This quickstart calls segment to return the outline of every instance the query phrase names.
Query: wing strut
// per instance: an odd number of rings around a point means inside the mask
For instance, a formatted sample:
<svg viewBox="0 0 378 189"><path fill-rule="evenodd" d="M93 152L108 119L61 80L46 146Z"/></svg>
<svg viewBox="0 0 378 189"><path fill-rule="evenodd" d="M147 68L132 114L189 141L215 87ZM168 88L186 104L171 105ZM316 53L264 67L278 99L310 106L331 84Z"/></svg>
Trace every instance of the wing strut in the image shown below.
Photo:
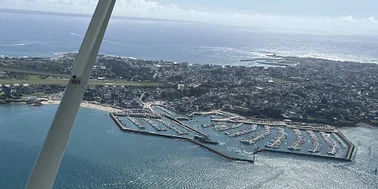
<svg viewBox="0 0 378 189"><path fill-rule="evenodd" d="M64 153L71 130L86 88L88 84L89 77L93 68L106 29L116 0L99 0L96 8L78 54L76 58L71 78L68 84L49 131L35 164L26 186L27 189L48 189L52 188Z"/></svg>

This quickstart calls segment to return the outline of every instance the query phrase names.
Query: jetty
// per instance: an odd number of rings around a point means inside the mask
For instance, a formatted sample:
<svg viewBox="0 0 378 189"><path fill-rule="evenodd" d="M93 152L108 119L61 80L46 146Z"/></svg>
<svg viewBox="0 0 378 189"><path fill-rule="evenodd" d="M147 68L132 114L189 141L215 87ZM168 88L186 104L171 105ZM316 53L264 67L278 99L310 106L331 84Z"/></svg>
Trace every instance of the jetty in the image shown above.
<svg viewBox="0 0 378 189"><path fill-rule="evenodd" d="M271 152L276 153L289 154L293 155L292 154L296 155L305 156L321 158L333 160L347 161L351 161L351 159L339 157L330 156L326 155L316 154L307 154L301 153L297 151L287 151L272 149L266 148L262 148L264 149L259 149L259 152Z"/></svg>
<svg viewBox="0 0 378 189"><path fill-rule="evenodd" d="M353 153L355 149L355 147L344 135L340 132L336 133L346 142L348 146L348 150L346 155L345 158L351 160L352 158Z"/></svg>

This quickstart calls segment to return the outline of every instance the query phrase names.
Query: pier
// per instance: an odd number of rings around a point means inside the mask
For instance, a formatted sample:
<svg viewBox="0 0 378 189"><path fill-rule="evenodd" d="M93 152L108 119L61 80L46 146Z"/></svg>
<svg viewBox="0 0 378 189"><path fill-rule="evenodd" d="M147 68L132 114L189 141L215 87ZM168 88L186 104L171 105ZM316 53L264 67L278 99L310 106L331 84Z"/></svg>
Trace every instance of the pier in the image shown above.
<svg viewBox="0 0 378 189"><path fill-rule="evenodd" d="M141 124L138 120L132 117L128 117L129 120L140 129L145 129L145 126Z"/></svg>
<svg viewBox="0 0 378 189"><path fill-rule="evenodd" d="M171 112L173 111L168 110L165 108L161 106L154 106L157 108L167 114L171 116L176 117L177 115L178 114Z"/></svg>
<svg viewBox="0 0 378 189"><path fill-rule="evenodd" d="M204 137L208 138L208 135L188 125L187 125L174 117L168 116L169 115L164 115L164 117L165 117L172 120L174 122L181 126L182 126L187 129L193 132L194 132L199 135Z"/></svg>
<svg viewBox="0 0 378 189"><path fill-rule="evenodd" d="M285 127L293 129L312 130L316 131L329 132L338 132L334 127L326 125L300 125L288 124L282 121L261 121L242 119L233 120L230 118L222 118L218 119L211 119L212 122L216 122L233 123L255 124L260 125L267 125L273 127Z"/></svg>
<svg viewBox="0 0 378 189"><path fill-rule="evenodd" d="M256 131L257 129L257 125L252 125L250 128L242 130L238 130L227 132L224 133L230 137L236 137L248 134Z"/></svg>
<svg viewBox="0 0 378 189"><path fill-rule="evenodd" d="M267 147L277 149L281 144L287 137L287 133L285 132L284 128L278 128L278 136L270 141L269 143L265 145Z"/></svg>
<svg viewBox="0 0 378 189"><path fill-rule="evenodd" d="M343 148L347 148L347 144L335 133L332 133L332 134L336 139L342 147Z"/></svg>
<svg viewBox="0 0 378 189"><path fill-rule="evenodd" d="M126 110L119 112L115 113L116 116L133 117L150 118L158 119L162 117L161 116L157 114L156 114L149 109L126 109Z"/></svg>
<svg viewBox="0 0 378 189"><path fill-rule="evenodd" d="M308 149L309 152L314 153L318 153L321 149L322 146L315 134L312 130L308 130L305 132L307 132L311 139L312 146L310 146L312 147Z"/></svg>
<svg viewBox="0 0 378 189"><path fill-rule="evenodd" d="M168 131L166 130L168 129L164 128L161 127L151 120L146 118L143 118L143 120L150 124L156 131Z"/></svg>
<svg viewBox="0 0 378 189"><path fill-rule="evenodd" d="M214 129L215 130L219 132L221 132L232 129L238 128L244 124L242 123L238 123L240 124L231 124L231 125L229 124L225 125L215 126Z"/></svg>
<svg viewBox="0 0 378 189"><path fill-rule="evenodd" d="M250 138L244 139L242 139L239 141L245 144L254 144L258 141L263 139L267 136L268 136L272 133L271 128L270 126L264 126L265 130L264 131L260 133L256 136Z"/></svg>
<svg viewBox="0 0 378 189"><path fill-rule="evenodd" d="M254 160L248 159L239 158L230 156L222 152L216 150L210 147L209 147L202 143L196 140L192 139L188 137L178 136L153 132L142 130L138 130L127 128L114 114L110 113L109 115L116 124L121 131L125 132L129 132L133 133L149 135L154 136L158 136L168 138L177 139L186 140L200 146L205 149L218 155L224 158L235 161L239 161L251 163L254 163Z"/></svg>
<svg viewBox="0 0 378 189"><path fill-rule="evenodd" d="M162 124L166 126L167 127L172 130L179 135L183 135L188 133L184 131L182 131L179 129L175 127L175 126L168 122L164 120L156 120L158 121Z"/></svg>
<svg viewBox="0 0 378 189"><path fill-rule="evenodd" d="M335 155L338 149L336 145L332 139L331 140L330 134L324 132L320 132L320 134L325 141L326 141L328 148L327 154L328 153L330 155Z"/></svg>
<svg viewBox="0 0 378 189"><path fill-rule="evenodd" d="M296 137L295 141L287 148L291 150L295 150L299 151L304 143L305 143L305 139L300 130L298 129L293 129L294 133L295 133Z"/></svg>

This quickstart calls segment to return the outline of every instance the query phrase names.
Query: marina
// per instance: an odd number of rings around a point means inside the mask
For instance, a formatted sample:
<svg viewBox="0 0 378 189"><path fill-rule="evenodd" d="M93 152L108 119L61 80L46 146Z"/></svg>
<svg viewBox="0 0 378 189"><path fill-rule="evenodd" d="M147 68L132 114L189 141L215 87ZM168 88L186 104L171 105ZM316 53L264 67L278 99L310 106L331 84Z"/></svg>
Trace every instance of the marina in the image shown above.
<svg viewBox="0 0 378 189"><path fill-rule="evenodd" d="M213 144L217 144L217 142L211 142L211 140L207 139L199 140L195 138L192 139L192 138L180 136L165 134L163 134L155 132L150 132L148 131L131 129L125 126L118 118L115 114L111 113L109 115L116 124L121 131L134 133L147 135L164 137L167 138L177 139L186 140L200 146L205 149L218 155L224 158L235 161L239 161L243 162L254 163L254 160L249 159L247 158L243 158L233 157L224 153L214 149L204 144L204 143L208 144L209 143Z"/></svg>
<svg viewBox="0 0 378 189"><path fill-rule="evenodd" d="M242 116L231 113L216 110L208 112L194 112L187 115L188 117L160 108L160 105L154 105L151 103L144 107L147 109L131 109L111 114L112 118L121 130L129 132L150 135L179 139L184 139L197 144L208 150L228 159L245 159L249 161L254 159L251 154L258 152L272 152L310 156L331 158L342 160L350 161L353 155L354 147L347 139L332 126L316 124L307 125L302 123L296 123L285 121L270 121L258 119L248 119Z"/></svg>

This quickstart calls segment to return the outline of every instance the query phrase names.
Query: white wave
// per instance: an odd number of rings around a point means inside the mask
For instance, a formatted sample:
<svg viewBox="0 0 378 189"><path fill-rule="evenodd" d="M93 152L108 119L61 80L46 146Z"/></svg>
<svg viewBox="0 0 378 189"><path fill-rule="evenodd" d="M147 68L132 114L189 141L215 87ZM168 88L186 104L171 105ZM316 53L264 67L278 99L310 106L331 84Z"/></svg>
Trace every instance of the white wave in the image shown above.
<svg viewBox="0 0 378 189"><path fill-rule="evenodd" d="M103 42L110 43L111 44L120 45L121 43L116 42L108 40L103 39Z"/></svg>
<svg viewBox="0 0 378 189"><path fill-rule="evenodd" d="M54 53L54 56L57 57L61 57L66 54L73 53L79 53L77 51L75 52L58 52Z"/></svg>
<svg viewBox="0 0 378 189"><path fill-rule="evenodd" d="M0 44L0 46L5 47L9 47L24 46L28 44L25 43L12 43L8 44Z"/></svg>
<svg viewBox="0 0 378 189"><path fill-rule="evenodd" d="M121 44L121 43L109 40L103 39L103 42L110 43L110 44L114 44L118 45ZM69 34L80 37L84 37L84 35L75 33L73 32L72 32Z"/></svg>
<svg viewBox="0 0 378 189"><path fill-rule="evenodd" d="M84 37L84 35L79 34L72 32L70 34L75 36Z"/></svg>

